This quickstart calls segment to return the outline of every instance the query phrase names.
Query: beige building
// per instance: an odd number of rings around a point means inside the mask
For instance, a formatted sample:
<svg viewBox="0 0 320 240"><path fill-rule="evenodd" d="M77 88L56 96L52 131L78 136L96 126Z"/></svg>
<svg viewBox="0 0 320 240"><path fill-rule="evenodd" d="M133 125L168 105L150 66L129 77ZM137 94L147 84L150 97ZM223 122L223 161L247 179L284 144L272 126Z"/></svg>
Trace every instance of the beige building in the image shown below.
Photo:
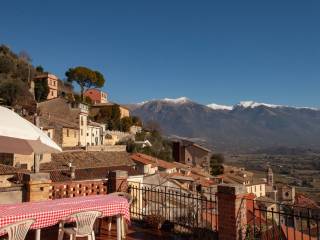
<svg viewBox="0 0 320 240"><path fill-rule="evenodd" d="M53 99L39 103L38 108L40 120L40 127L43 127L43 129L47 129L51 128L54 129L53 136L53 140L61 146L64 147L83 147L87 146L88 116L88 112L89 110L87 105L79 103L71 103L67 100L63 98L57 98Z"/></svg>
<svg viewBox="0 0 320 240"><path fill-rule="evenodd" d="M246 187L248 193L252 193L255 194L256 197L262 197L266 196L266 187L265 183L249 183Z"/></svg>
<svg viewBox="0 0 320 240"><path fill-rule="evenodd" d="M62 146L63 148L67 147L71 147L78 146L79 142L79 129L75 127L76 128L64 128L66 127L62 128Z"/></svg>
<svg viewBox="0 0 320 240"><path fill-rule="evenodd" d="M130 112L129 109L123 106L119 106L121 117L121 118L128 117L130 116Z"/></svg>
<svg viewBox="0 0 320 240"><path fill-rule="evenodd" d="M104 139L105 125L90 121L89 120L87 124L86 141L86 145L89 146L94 146L103 145L104 143Z"/></svg>
<svg viewBox="0 0 320 240"><path fill-rule="evenodd" d="M97 103L91 106L90 111L90 116L96 116L102 108L103 109L109 109L115 106L118 106L120 111L120 118L128 117L130 116L130 112L129 109L124 106L116 104L116 103L109 102L107 103Z"/></svg>
<svg viewBox="0 0 320 240"><path fill-rule="evenodd" d="M57 98L58 96L58 77L52 74L48 73L44 73L40 75L39 75L34 78L34 81L43 80L47 81L48 86L49 88L49 92L47 97L48 101L50 99Z"/></svg>
<svg viewBox="0 0 320 240"><path fill-rule="evenodd" d="M223 180L225 183L240 184L245 186L248 193L252 193L257 197L265 197L266 195L266 183L261 179L259 179L255 178L253 173L249 171L247 171L243 168L233 167L235 166L224 165L224 169Z"/></svg>

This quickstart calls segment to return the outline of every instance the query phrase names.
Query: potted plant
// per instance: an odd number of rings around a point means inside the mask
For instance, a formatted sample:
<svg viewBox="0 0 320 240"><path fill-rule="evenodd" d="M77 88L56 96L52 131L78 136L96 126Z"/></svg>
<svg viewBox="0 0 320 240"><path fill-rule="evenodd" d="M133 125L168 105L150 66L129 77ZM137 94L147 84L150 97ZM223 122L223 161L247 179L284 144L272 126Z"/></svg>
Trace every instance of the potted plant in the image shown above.
<svg viewBox="0 0 320 240"><path fill-rule="evenodd" d="M152 214L148 215L144 217L144 221L152 228L155 229L159 229L157 230L161 229L162 226L165 221L165 219L162 215L158 214Z"/></svg>

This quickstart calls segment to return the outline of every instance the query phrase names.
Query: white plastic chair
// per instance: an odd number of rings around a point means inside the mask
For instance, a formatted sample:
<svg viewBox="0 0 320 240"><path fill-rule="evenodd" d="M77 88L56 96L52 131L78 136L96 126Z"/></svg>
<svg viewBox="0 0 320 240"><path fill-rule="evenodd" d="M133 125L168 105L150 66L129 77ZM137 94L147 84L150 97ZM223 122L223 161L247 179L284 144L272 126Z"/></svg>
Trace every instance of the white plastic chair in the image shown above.
<svg viewBox="0 0 320 240"><path fill-rule="evenodd" d="M86 237L90 240L95 240L95 235L93 229L94 224L96 219L102 215L102 213L98 211L86 211L82 212L79 212L72 214L66 218L67 219L61 221L59 225L59 234L58 239L61 240L63 239L64 233L68 234L70 236L70 240L75 240L77 236L78 237ZM76 223L76 227L64 227L66 220L71 220L69 219L73 220L74 219Z"/></svg>
<svg viewBox="0 0 320 240"><path fill-rule="evenodd" d="M126 198L129 204L129 206L130 206L133 200L132 196L128 193L122 192L116 192L108 194L110 196L118 196ZM125 237L125 222L123 218L121 218L121 221L122 237ZM108 220L108 230L110 233L112 226L112 217L109 217Z"/></svg>
<svg viewBox="0 0 320 240"><path fill-rule="evenodd" d="M4 227L0 228L0 233L7 233L8 235L8 240L24 240L31 226L35 221L36 220L30 219L26 219L28 220L24 220L16 222L12 224L10 224Z"/></svg>

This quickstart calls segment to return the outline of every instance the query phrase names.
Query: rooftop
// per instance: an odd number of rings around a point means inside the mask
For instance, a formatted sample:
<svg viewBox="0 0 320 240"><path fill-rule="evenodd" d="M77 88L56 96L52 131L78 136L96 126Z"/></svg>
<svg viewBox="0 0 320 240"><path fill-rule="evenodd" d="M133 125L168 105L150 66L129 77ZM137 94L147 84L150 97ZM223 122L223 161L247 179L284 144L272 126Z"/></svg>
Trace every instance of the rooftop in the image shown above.
<svg viewBox="0 0 320 240"><path fill-rule="evenodd" d="M128 152L115 152L93 151L71 151L69 152L64 152L60 153L52 154L52 161L47 163L42 163L40 167L41 171L56 170L69 170L69 162L78 169L99 168L104 167L127 166L133 166L134 164L130 158Z"/></svg>
<svg viewBox="0 0 320 240"><path fill-rule="evenodd" d="M138 175L134 169L132 167L128 166L116 166L112 167L97 167L89 168L75 169L75 177L71 179L70 170L67 169L63 170L46 170L43 172L47 172L50 174L50 178L52 182L61 182L70 181L97 180L102 180L107 178L110 171L117 170L123 170L128 172L128 175Z"/></svg>
<svg viewBox="0 0 320 240"><path fill-rule="evenodd" d="M28 170L24 169L22 169L11 166L3 164L0 164L0 175L9 175L18 173L22 173L29 172Z"/></svg>
<svg viewBox="0 0 320 240"><path fill-rule="evenodd" d="M161 168L168 169L172 169L176 168L175 164L174 164L170 162L159 159L145 154L139 153L135 153L131 155L131 159L134 161L141 162L139 163L146 164L152 164L152 166L157 166Z"/></svg>

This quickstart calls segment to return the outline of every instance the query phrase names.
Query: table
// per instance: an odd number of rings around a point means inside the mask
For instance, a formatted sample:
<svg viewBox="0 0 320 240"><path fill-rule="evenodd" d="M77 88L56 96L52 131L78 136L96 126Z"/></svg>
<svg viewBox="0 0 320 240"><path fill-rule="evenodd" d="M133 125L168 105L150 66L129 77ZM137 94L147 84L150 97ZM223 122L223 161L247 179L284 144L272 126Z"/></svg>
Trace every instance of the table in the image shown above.
<svg viewBox="0 0 320 240"><path fill-rule="evenodd" d="M93 196L89 196L69 198L36 202L27 202L16 204L10 204L0 205L0 227L1 227L14 222L32 218L36 221L31 227L31 229L36 229L36 240L40 240L41 228L52 226L59 223L60 220L75 212L90 210L96 210L102 212L102 217L117 216L117 240L121 240L121 217L124 217L128 221L130 220L129 205L126 199L118 196L100 195L95 195Z"/></svg>

